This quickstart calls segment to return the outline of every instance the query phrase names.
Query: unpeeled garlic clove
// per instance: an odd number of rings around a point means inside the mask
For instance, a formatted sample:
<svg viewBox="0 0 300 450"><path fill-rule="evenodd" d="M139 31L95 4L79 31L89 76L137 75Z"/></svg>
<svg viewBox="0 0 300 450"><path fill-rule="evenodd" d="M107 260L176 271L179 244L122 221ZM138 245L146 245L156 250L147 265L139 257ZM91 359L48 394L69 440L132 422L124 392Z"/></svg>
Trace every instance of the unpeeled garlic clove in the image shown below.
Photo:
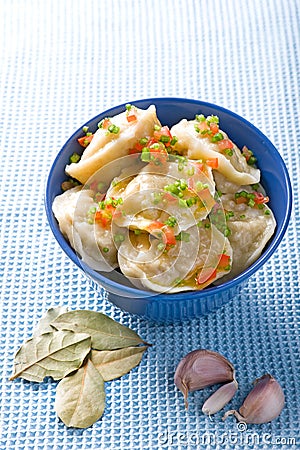
<svg viewBox="0 0 300 450"><path fill-rule="evenodd" d="M238 387L238 382L235 379L231 382L227 383L223 385L208 398L203 405L202 412L209 415L212 415L223 409L226 404L231 400L237 391Z"/></svg>
<svg viewBox="0 0 300 450"><path fill-rule="evenodd" d="M224 415L223 420L225 420L229 415L233 415L240 421L251 424L260 424L269 422L279 416L284 406L285 399L283 391L280 385L272 375L266 374L255 381L255 385L246 398L243 404L238 411L234 410L229 411Z"/></svg>
<svg viewBox="0 0 300 450"><path fill-rule="evenodd" d="M190 391L200 390L215 384L234 381L234 368L230 362L225 357L218 353L210 350L199 349L188 353L179 363L175 372L174 380L175 384L183 394L186 408L188 407L187 397Z"/></svg>

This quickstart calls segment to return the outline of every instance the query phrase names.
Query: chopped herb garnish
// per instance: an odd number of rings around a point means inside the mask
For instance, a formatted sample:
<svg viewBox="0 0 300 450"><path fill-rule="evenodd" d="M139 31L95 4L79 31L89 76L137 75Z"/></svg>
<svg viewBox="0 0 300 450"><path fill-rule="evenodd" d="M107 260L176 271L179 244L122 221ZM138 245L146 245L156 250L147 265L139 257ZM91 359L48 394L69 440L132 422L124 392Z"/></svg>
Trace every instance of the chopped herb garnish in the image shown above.
<svg viewBox="0 0 300 450"><path fill-rule="evenodd" d="M186 232L182 231L174 238L178 241L189 242L190 240L190 234Z"/></svg>
<svg viewBox="0 0 300 450"><path fill-rule="evenodd" d="M171 215L165 223L167 225L171 227L174 227L177 223L177 219L174 217L172 216Z"/></svg>
<svg viewBox="0 0 300 450"><path fill-rule="evenodd" d="M157 245L157 249L160 250L160 251L165 249L165 244L161 242Z"/></svg>
<svg viewBox="0 0 300 450"><path fill-rule="evenodd" d="M108 132L114 134L118 134L120 130L120 127L117 126L113 124L112 124L108 126Z"/></svg>
<svg viewBox="0 0 300 450"><path fill-rule="evenodd" d="M115 234L114 239L115 243L120 243L124 241L125 240L125 236L124 235L120 233L121 234Z"/></svg>
<svg viewBox="0 0 300 450"><path fill-rule="evenodd" d="M206 120L208 124L214 123L219 124L219 117L214 115L210 115L212 116L207 116Z"/></svg>
<svg viewBox="0 0 300 450"><path fill-rule="evenodd" d="M223 134L219 132L220 133L217 133L211 137L211 142L217 142L223 140L224 138Z"/></svg>
<svg viewBox="0 0 300 450"><path fill-rule="evenodd" d="M75 152L70 156L70 163L75 163L79 162L79 161L81 158L81 156Z"/></svg>

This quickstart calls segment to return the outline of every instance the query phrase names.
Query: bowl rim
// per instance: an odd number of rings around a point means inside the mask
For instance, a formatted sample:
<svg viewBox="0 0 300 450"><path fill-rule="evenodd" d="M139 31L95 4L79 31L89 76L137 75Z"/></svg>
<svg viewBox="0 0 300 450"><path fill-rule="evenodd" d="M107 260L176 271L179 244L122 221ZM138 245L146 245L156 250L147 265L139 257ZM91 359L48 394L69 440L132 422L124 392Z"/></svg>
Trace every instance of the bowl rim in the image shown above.
<svg viewBox="0 0 300 450"><path fill-rule="evenodd" d="M174 301L181 300L184 295L190 299L196 298L200 301L211 294L215 295L243 283L263 266L267 260L271 257L278 247L284 236L288 226L291 214L292 206L292 187L288 171L282 156L270 140L259 129L246 119L232 111L216 104L200 100L181 97L152 97L148 98L129 101L112 107L98 114L87 121L72 134L63 145L57 154L52 163L47 179L44 199L47 219L53 234L62 249L72 261L95 281L98 282L106 289L106 284L116 291L122 291L124 296L132 297L132 300L139 300L142 298L150 298L154 301L170 300ZM257 260L241 273L232 279L217 286L209 286L203 290L195 291L184 291L177 293L159 293L136 288L118 283L112 280L101 273L94 270L81 261L76 253L58 229L57 223L52 211L51 188L51 181L57 162L69 144L82 130L85 125L110 115L115 110L124 108L128 103L137 106L146 103L155 105L155 102L172 102L187 103L214 109L229 115L242 122L249 127L259 136L263 139L264 143L273 153L282 170L287 197L286 207L281 227L275 231L275 235L271 243Z"/></svg>

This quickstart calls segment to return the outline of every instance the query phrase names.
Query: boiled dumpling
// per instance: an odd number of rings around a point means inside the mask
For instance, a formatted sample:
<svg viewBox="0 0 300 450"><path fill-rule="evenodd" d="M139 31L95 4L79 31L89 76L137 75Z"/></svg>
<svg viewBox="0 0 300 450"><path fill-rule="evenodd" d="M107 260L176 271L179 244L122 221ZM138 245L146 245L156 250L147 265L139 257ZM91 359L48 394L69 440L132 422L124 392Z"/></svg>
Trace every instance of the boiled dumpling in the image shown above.
<svg viewBox="0 0 300 450"><path fill-rule="evenodd" d="M259 169L253 167L248 164L246 159L238 148L233 142L229 140L225 132L218 130L226 148L226 143L230 142L230 152L224 153L221 149L220 141L212 142L212 138L209 135L196 131L200 123L196 120L189 121L184 119L172 127L171 133L177 137L178 141L175 147L180 153L185 155L190 159L201 159L208 160L217 158L218 163L216 169L224 175L231 181L239 185L247 185L259 182L260 178L260 173Z"/></svg>
<svg viewBox="0 0 300 450"><path fill-rule="evenodd" d="M60 229L63 234L69 241L74 250L79 254L83 262L95 270L108 272L117 267L117 251L115 246L110 228L105 228L93 220L92 221L94 211L98 208L98 204L94 200L94 192L91 190L82 189L82 187L75 187L63 193L55 198L52 206L53 212L59 224Z"/></svg>
<svg viewBox="0 0 300 450"><path fill-rule="evenodd" d="M161 240L153 238L148 233L142 232L137 234L131 231L122 242L118 251L118 258L121 271L135 286L152 290L158 292L178 292L188 290L197 290L202 289L229 272L231 267L232 251L228 240L217 229L214 225L210 226L206 220L199 226L193 226L185 232L181 232L180 237L175 244L169 248L164 246Z"/></svg>
<svg viewBox="0 0 300 450"><path fill-rule="evenodd" d="M184 230L196 224L202 219L206 218L215 203L214 197L215 187L211 168L202 164L200 171L196 163L187 162L184 167L175 162L166 162L160 166L148 165L141 170L138 175L131 180L124 189L124 181L120 186L123 202L120 208L120 212L114 221L118 226L133 229L153 230L153 221L164 223L171 217L174 218L180 229ZM119 194L115 192L117 198Z"/></svg>
<svg viewBox="0 0 300 450"><path fill-rule="evenodd" d="M146 111L135 107L135 114L136 120L128 122L126 111L115 116L111 120L112 126L117 127L111 129L116 131L109 132L107 128L100 127L95 133L92 140L85 150L79 162L70 164L66 166L66 173L78 180L83 184L102 167L114 160L126 156L131 148L135 145L137 141L146 136L152 136L155 125L161 126L156 114L156 108L152 104Z"/></svg>

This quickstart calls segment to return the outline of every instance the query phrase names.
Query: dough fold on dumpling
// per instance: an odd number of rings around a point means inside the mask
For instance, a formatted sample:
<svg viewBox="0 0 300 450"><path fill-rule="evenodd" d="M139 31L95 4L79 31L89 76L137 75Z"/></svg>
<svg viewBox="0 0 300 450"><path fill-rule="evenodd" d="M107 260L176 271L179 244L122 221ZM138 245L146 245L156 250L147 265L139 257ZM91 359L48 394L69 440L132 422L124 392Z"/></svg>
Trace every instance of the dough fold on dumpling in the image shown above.
<svg viewBox="0 0 300 450"><path fill-rule="evenodd" d="M227 225L230 232L228 237L233 250L233 256L232 269L229 275L223 280L231 279L242 272L254 262L258 259L267 243L274 233L276 226L276 222L273 214L270 208L265 204L258 205L253 207L245 203L236 204L235 194L226 194L221 196L222 205L225 211L230 212L227 219ZM248 187L248 191L251 192L250 187Z"/></svg>
<svg viewBox="0 0 300 450"><path fill-rule="evenodd" d="M196 132L195 127L199 123L195 120L189 121L184 119L172 127L171 133L177 137L178 141L175 147L180 153L185 155L190 159L199 159L203 158L204 160L218 158L218 166L217 170L227 177L231 181L239 185L247 185L259 182L260 178L260 173L259 169L252 167L248 165L246 159L236 145L233 143L232 156L226 156L220 152L218 144L210 141L209 137L200 135ZM226 133L221 130L220 131L226 140L228 137Z"/></svg>
<svg viewBox="0 0 300 450"><path fill-rule="evenodd" d="M167 292L172 293L190 290L198 290L202 289L229 272L231 267L232 250L228 240L213 225L208 227L206 222L201 226L194 226L182 234L182 239L169 249L162 249L160 240L153 238L147 233L142 233L137 235L133 232L121 243L118 253L118 259L121 271L135 286L152 290L158 292ZM226 265L223 264L226 259Z"/></svg>
<svg viewBox="0 0 300 450"><path fill-rule="evenodd" d="M161 126L156 114L156 109L153 104L146 110L135 108L136 121L127 122L126 112L123 112L111 118L113 125L119 127L119 132L115 134L107 131L107 129L99 128L95 133L92 140L85 150L79 162L70 164L66 166L66 173L78 180L83 184L102 167L114 160L126 156L131 148L143 137L152 135L154 130L155 125Z"/></svg>
<svg viewBox="0 0 300 450"><path fill-rule="evenodd" d="M53 212L59 224L60 230L70 243L72 247L80 256L83 262L95 270L107 272L111 271L117 267L117 251L113 241L111 230L102 227L94 221L89 221L89 211L97 208L97 203L95 203L93 197L95 193L91 190L86 190L79 186L67 191L55 198L52 207Z"/></svg>

